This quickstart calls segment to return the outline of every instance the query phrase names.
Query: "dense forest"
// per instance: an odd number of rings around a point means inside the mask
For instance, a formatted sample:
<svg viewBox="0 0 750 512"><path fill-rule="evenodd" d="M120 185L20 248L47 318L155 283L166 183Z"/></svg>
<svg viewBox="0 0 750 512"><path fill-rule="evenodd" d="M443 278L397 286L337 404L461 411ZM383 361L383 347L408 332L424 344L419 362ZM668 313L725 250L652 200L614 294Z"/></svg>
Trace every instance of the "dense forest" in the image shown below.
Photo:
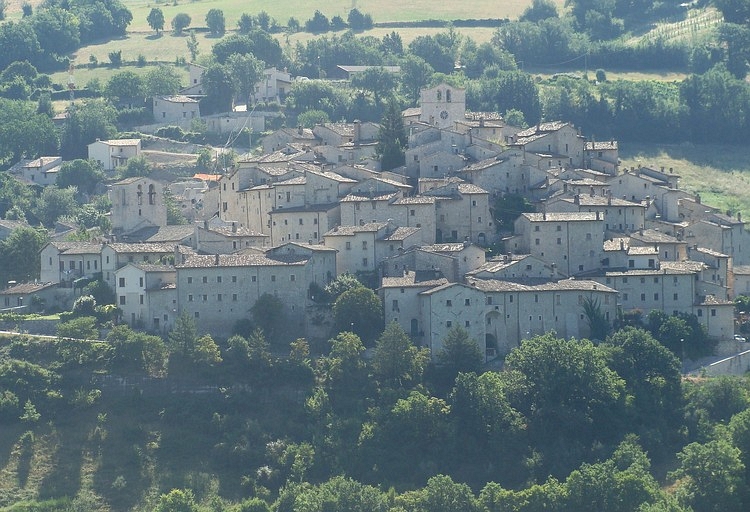
<svg viewBox="0 0 750 512"><path fill-rule="evenodd" d="M323 354L313 355L307 340L296 339L282 353L283 345L268 342L261 329L220 341L198 335L192 319L183 316L167 341L119 326L110 329L105 343L70 339L64 336L96 336L94 317L76 316L60 326L58 341L38 341L18 335L2 341L0 421L5 425L0 455L6 461L0 499L10 510L309 511L474 511L593 510L623 511L746 510L750 488L750 382L743 378L681 379L679 358L653 337L686 327L650 319L644 328L624 327L600 342L558 339L552 332L526 341L506 358L502 372L481 367L483 356L461 328L452 330L434 364L396 324L387 325L369 350L356 334L341 331L325 344ZM78 315L85 314L87 305L79 304Z"/></svg>

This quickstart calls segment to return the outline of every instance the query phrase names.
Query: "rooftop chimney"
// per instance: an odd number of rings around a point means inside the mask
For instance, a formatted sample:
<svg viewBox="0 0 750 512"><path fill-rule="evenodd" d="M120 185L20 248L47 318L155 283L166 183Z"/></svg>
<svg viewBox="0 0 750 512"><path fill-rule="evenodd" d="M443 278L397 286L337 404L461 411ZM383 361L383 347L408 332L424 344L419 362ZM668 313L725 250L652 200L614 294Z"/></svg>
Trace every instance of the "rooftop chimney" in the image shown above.
<svg viewBox="0 0 750 512"><path fill-rule="evenodd" d="M215 265L218 266L219 264L219 254L216 254L215 257Z"/></svg>

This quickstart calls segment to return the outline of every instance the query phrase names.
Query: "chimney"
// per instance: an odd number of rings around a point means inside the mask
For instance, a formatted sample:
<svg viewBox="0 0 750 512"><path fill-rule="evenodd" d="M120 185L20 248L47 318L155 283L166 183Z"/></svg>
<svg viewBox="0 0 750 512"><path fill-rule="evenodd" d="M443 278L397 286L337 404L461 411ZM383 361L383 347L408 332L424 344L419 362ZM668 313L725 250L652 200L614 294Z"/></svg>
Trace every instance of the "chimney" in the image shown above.
<svg viewBox="0 0 750 512"><path fill-rule="evenodd" d="M580 203L580 198L579 194L575 194L574 197L574 204L579 205Z"/></svg>
<svg viewBox="0 0 750 512"><path fill-rule="evenodd" d="M610 194L607 198L608 202L608 205L612 206L612 198Z"/></svg>
<svg viewBox="0 0 750 512"><path fill-rule="evenodd" d="M232 233L237 233L237 224L234 220L232 223Z"/></svg>
<svg viewBox="0 0 750 512"><path fill-rule="evenodd" d="M218 266L219 264L219 254L216 254L215 257L215 265Z"/></svg>
<svg viewBox="0 0 750 512"><path fill-rule="evenodd" d="M624 250L624 240L622 239L620 239L620 250Z"/></svg>

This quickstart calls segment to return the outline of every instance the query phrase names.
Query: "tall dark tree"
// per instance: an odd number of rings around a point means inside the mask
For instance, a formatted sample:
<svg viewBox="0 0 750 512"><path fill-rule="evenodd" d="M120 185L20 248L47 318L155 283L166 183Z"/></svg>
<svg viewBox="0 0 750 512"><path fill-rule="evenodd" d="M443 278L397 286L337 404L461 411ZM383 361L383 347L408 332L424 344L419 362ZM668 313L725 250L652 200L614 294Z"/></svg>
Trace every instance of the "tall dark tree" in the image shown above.
<svg viewBox="0 0 750 512"><path fill-rule="evenodd" d="M206 15L205 20L210 33L214 36L221 36L225 33L226 29L226 22L223 11L219 9L213 8L208 11Z"/></svg>
<svg viewBox="0 0 750 512"><path fill-rule="evenodd" d="M61 141L61 155L66 159L85 158L87 145L93 142L98 138L104 140L112 138L116 132L114 123L116 116L116 111L108 101L98 99L86 100L81 104L71 105L67 110L67 118L63 127Z"/></svg>
<svg viewBox="0 0 750 512"><path fill-rule="evenodd" d="M159 35L161 31L164 28L165 20L163 12L160 8L156 7L152 8L147 17L147 21L150 27Z"/></svg>
<svg viewBox="0 0 750 512"><path fill-rule="evenodd" d="M404 165L405 161L405 150L407 146L407 137L400 108L395 98L391 98L388 103L381 123L378 135L378 141L376 149L376 154L380 159L382 170L387 171Z"/></svg>

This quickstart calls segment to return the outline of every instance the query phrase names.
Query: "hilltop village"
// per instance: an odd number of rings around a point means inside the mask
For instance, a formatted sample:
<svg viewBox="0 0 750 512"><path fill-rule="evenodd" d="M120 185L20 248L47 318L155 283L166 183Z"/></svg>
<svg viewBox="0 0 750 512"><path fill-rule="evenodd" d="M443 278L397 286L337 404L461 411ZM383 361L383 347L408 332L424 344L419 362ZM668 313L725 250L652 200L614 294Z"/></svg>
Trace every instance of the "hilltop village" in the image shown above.
<svg viewBox="0 0 750 512"><path fill-rule="evenodd" d="M24 305L36 294L67 308L75 297L77 281L99 275L114 289L124 323L163 335L172 329L181 313L195 318L200 331L227 337L263 294L272 294L281 300L291 329L301 336L324 338L331 333L325 307L314 294L342 273L352 273L378 290L386 323L397 321L416 343L436 354L451 327L463 326L490 359L505 355L525 338L552 330L563 338L592 336L586 305L594 305L609 324L626 314L648 315L649 311L694 314L725 352L736 351L733 297L750 290L750 237L742 220L701 203L701 198L679 189L679 175L674 169L620 168L617 140L592 141L568 122L548 122L522 129L506 124L498 113L466 112L464 90L443 84L421 91L419 107L402 112L408 138L405 166L383 172L375 155L379 126L368 122L320 124L312 128L283 128L262 139L263 154L245 155L226 174L198 175L187 182L166 184L147 177L127 178L110 186L112 237L98 242L51 241L40 251L41 277L38 283L17 284L2 291L5 308ZM140 152L140 139L97 141L89 146L89 156L107 169L122 165ZM498 198L523 197L535 212L505 212L516 218L511 226L496 226ZM168 226L163 194L166 186L182 205L193 225ZM43 158L21 168L38 184L58 162Z"/></svg>

